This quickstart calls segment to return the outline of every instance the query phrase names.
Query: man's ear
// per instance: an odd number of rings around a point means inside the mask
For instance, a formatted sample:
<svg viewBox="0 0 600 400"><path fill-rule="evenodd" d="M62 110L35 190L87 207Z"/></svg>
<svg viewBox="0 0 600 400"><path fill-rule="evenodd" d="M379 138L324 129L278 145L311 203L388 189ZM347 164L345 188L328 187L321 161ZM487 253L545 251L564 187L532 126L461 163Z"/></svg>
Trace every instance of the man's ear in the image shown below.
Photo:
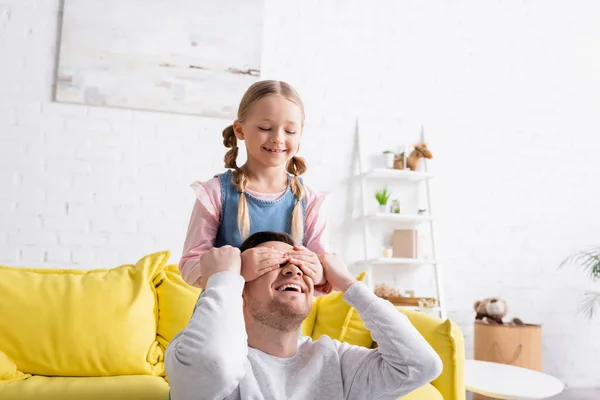
<svg viewBox="0 0 600 400"><path fill-rule="evenodd" d="M233 127L234 133L236 136L238 140L244 140L244 135L241 123L237 120L235 120L233 124Z"/></svg>

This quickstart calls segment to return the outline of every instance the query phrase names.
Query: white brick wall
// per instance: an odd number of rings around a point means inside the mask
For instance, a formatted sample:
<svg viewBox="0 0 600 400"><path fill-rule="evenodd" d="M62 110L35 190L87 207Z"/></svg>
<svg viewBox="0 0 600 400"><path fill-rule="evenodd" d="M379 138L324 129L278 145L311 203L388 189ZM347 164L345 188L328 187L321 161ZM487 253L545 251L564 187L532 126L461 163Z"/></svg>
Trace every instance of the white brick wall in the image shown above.
<svg viewBox="0 0 600 400"><path fill-rule="evenodd" d="M355 211L358 189L347 179L355 167L353 134L356 114L367 114L382 121L399 120L425 125L433 152L435 212L439 219L439 241L450 315L464 330L469 356L472 352L472 302L494 294L507 299L513 316L544 324L544 368L572 386L600 386L598 370L600 319L588 323L575 313L579 297L589 285L575 269L558 271L556 265L573 250L600 243L599 129L600 89L600 8L594 0L566 2L553 1L435 1L429 2L386 0L367 5L364 1L329 2L268 0L267 4L263 64L264 77L288 80L300 91L306 104L308 120L302 150L311 167L306 179L313 187L332 192L331 231L333 247L353 261L357 256L358 232L348 234L344 224ZM95 268L132 262L149 252L170 248L173 262L178 260L193 200L188 184L195 179L206 179L222 169L221 129L229 122L196 117L51 103L60 16L60 0L0 0L0 263L8 265Z"/></svg>

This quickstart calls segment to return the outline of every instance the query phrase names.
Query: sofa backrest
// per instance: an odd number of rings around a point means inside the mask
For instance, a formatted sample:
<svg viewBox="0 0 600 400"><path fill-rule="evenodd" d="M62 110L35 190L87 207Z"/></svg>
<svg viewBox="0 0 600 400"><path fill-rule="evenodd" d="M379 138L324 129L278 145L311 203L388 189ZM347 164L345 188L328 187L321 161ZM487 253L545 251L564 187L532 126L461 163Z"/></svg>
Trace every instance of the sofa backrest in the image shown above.
<svg viewBox="0 0 600 400"><path fill-rule="evenodd" d="M156 286L158 313L157 339L163 350L166 349L167 345L176 334L186 327L190 319L195 305L201 290L197 288L189 286L182 278L179 271L178 265L169 265L159 272L154 282Z"/></svg>
<svg viewBox="0 0 600 400"><path fill-rule="evenodd" d="M146 375L164 375L163 351L157 339L158 313L156 280L163 272L170 253L166 251L146 256L133 265L124 265L116 268L103 270L70 270L0 267L0 351L24 373L48 376L106 376L139 374Z"/></svg>

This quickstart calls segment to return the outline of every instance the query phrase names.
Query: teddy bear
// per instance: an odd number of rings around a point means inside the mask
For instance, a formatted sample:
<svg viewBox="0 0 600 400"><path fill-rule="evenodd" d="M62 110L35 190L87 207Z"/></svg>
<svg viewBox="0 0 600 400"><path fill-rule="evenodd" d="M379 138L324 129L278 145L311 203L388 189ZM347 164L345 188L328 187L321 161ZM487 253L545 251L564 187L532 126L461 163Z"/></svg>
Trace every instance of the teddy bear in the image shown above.
<svg viewBox="0 0 600 400"><path fill-rule="evenodd" d="M487 298L480 301L475 301L474 308L477 313L475 319L490 324L505 324L503 319L506 315L508 310L506 301L500 298ZM518 318L514 318L506 324L517 325L523 325L523 322Z"/></svg>

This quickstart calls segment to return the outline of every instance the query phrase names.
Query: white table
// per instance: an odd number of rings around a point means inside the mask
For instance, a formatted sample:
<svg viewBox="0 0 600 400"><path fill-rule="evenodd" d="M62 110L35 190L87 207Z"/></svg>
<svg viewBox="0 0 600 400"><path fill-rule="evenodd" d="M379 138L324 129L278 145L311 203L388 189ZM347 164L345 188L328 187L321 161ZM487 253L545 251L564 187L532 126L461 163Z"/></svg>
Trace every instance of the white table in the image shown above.
<svg viewBox="0 0 600 400"><path fill-rule="evenodd" d="M551 397L560 393L564 388L564 384L554 377L537 371L503 364L474 360L465 360L465 383L466 389L472 392L495 398L512 400L516 399L523 400L543 399Z"/></svg>

